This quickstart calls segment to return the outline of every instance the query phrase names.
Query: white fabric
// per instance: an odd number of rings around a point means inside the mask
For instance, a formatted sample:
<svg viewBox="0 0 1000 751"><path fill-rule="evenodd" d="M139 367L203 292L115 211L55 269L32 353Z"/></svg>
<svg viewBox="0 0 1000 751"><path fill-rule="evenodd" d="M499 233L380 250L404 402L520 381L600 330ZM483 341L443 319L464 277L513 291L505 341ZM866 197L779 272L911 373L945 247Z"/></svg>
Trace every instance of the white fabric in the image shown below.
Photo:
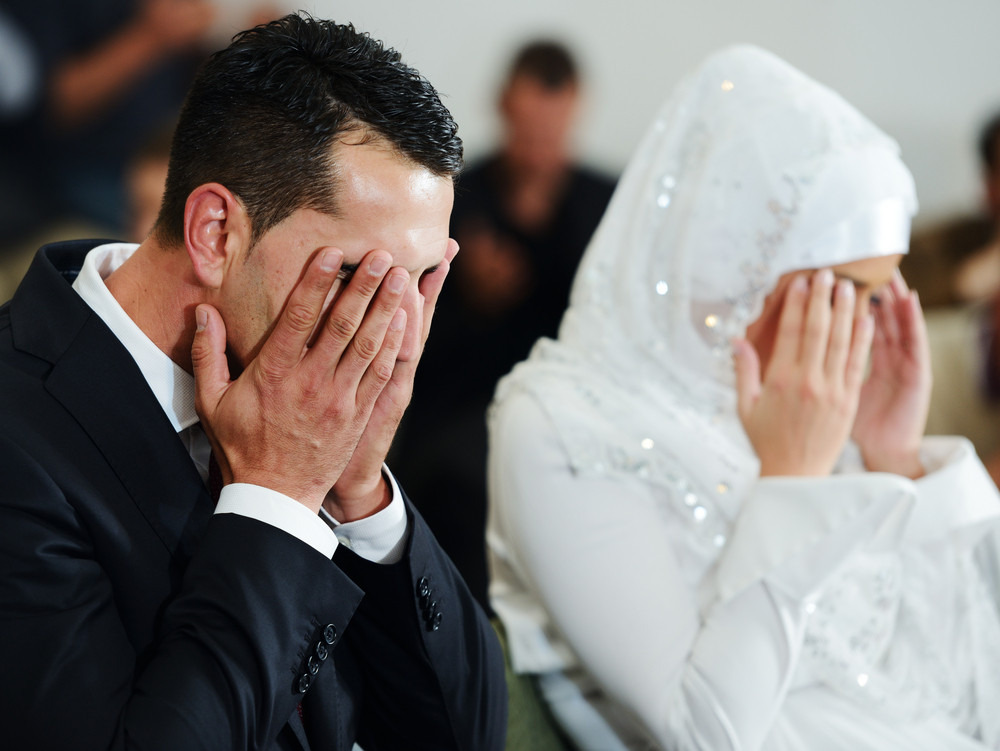
<svg viewBox="0 0 1000 751"><path fill-rule="evenodd" d="M389 484L392 500L389 506L376 514L360 520L341 524L321 508L320 515L334 530L341 544L366 559L381 563L395 563L401 559L408 539L408 534L400 535L400 529L406 530L407 523L405 507L401 500L402 496L396 480L385 464L383 464L383 475Z"/></svg>
<svg viewBox="0 0 1000 751"><path fill-rule="evenodd" d="M489 523L492 602L506 629L515 671L566 674L630 748L693 749L945 750L1000 748L1000 630L996 536L1000 498L967 440L927 438L922 449L927 476L919 480L863 471L851 446L830 478L758 478L758 463L736 416L729 340L758 315L763 298L782 273L906 250L909 217L916 209L913 183L894 142L836 95L763 50L740 46L712 56L668 100L636 153L582 262L557 342L544 340L499 386L490 418Z"/></svg>
<svg viewBox="0 0 1000 751"><path fill-rule="evenodd" d="M124 311L102 281L129 258L139 245L128 243L113 243L96 247L88 253L73 287L109 328L133 357L158 402L191 455L203 479L207 479L210 445L200 425L196 411L194 378L159 349ZM314 514L294 499L270 489L243 483L232 483L222 489L215 513L236 513L274 526L296 537L328 557L332 557L341 540L365 559L383 563L394 563L400 559L409 532L402 497L394 478L383 465L383 472L390 482L392 499L388 507L370 517L344 525L331 524L332 517Z"/></svg>

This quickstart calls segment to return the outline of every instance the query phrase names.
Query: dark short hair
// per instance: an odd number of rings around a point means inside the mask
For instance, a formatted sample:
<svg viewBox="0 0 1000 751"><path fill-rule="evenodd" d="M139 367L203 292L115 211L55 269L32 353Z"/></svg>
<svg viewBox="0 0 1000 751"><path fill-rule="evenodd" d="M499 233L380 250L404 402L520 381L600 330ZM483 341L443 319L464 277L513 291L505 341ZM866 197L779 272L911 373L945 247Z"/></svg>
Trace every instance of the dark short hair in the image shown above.
<svg viewBox="0 0 1000 751"><path fill-rule="evenodd" d="M549 90L558 90L577 83L579 74L576 62L568 48L558 41L547 39L539 39L522 46L512 60L508 76L508 82L520 76L526 76L540 83Z"/></svg>
<svg viewBox="0 0 1000 751"><path fill-rule="evenodd" d="M335 144L350 135L350 144L382 139L402 157L442 177L454 177L462 167L462 144L456 123L430 83L415 70L402 62L400 53L352 27L300 14L293 14L238 34L227 48L212 55L201 68L187 96L173 138L165 193L155 231L163 243L183 243L184 210L188 195L201 184L218 181L241 200L250 218L253 244L271 228L301 207L337 214Z"/></svg>
<svg viewBox="0 0 1000 751"><path fill-rule="evenodd" d="M998 140L1000 140L1000 113L996 113L981 130L978 145L979 154L982 166L988 171L992 172L999 167L997 149L998 151Z"/></svg>

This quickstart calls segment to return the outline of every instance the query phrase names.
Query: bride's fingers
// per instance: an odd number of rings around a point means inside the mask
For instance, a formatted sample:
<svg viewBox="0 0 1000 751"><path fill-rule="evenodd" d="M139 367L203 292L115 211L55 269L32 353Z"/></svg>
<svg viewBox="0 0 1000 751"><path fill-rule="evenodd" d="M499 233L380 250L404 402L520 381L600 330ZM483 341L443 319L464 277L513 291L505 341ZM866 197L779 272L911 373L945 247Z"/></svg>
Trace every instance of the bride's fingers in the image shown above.
<svg viewBox="0 0 1000 751"><path fill-rule="evenodd" d="M868 313L854 319L854 330L851 348L845 372L845 386L850 392L858 393L864 380L865 372L869 353L871 349L875 326L873 317Z"/></svg>
<svg viewBox="0 0 1000 751"><path fill-rule="evenodd" d="M901 304L905 303L905 298L899 297L891 282L879 291L876 319L880 334L885 339L886 343L892 346L898 346L901 335L899 318L901 311Z"/></svg>
<svg viewBox="0 0 1000 751"><path fill-rule="evenodd" d="M759 358L753 346L746 339L734 339L732 345L735 364L737 384L738 411L741 421L745 424L750 418L753 409L761 393L760 364Z"/></svg>
<svg viewBox="0 0 1000 751"><path fill-rule="evenodd" d="M809 283L805 274L800 274L793 279L790 285L783 304L774 348L765 377L772 372L786 372L797 365L799 356L806 305L809 298Z"/></svg>
<svg viewBox="0 0 1000 751"><path fill-rule="evenodd" d="M825 370L828 378L833 379L842 378L847 362L852 341L856 301L856 291L853 283L846 280L840 280L836 285L834 292L833 314L827 353Z"/></svg>
<svg viewBox="0 0 1000 751"><path fill-rule="evenodd" d="M812 276L811 288L805 320L800 361L812 372L823 372L829 344L832 314L831 303L834 275L830 269L821 269Z"/></svg>

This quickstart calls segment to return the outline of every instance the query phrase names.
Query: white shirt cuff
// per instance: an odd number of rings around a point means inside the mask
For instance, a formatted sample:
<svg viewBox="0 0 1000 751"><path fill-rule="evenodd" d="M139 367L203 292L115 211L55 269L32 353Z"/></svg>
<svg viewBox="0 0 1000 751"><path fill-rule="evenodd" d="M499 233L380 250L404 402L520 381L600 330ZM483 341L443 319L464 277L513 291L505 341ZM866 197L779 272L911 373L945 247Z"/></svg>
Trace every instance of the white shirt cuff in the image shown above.
<svg viewBox="0 0 1000 751"><path fill-rule="evenodd" d="M396 563L401 559L408 539L409 527L404 503L396 481L388 467L383 464L382 471L390 486L391 500L387 507L368 517L348 523L339 523L322 508L319 515L334 531L339 541L356 554L370 561L385 564Z"/></svg>
<svg viewBox="0 0 1000 751"><path fill-rule="evenodd" d="M254 519L278 528L308 544L327 558L332 558L338 544L338 538L320 516L309 510L306 506L283 494L265 487L244 483L231 483L222 488L215 513L232 513Z"/></svg>

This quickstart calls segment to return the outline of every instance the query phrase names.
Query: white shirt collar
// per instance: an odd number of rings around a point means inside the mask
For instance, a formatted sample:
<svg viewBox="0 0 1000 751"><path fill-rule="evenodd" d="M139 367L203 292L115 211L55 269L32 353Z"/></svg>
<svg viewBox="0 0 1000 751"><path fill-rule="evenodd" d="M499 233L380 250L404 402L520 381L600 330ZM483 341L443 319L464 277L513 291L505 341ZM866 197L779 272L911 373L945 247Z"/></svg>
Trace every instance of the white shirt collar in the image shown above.
<svg viewBox="0 0 1000 751"><path fill-rule="evenodd" d="M132 356L177 433L199 421L195 408L195 391L194 378L175 363L151 341L127 314L108 290L104 280L133 254L138 245L130 243L110 243L93 248L87 255L73 287L83 299L104 322Z"/></svg>

